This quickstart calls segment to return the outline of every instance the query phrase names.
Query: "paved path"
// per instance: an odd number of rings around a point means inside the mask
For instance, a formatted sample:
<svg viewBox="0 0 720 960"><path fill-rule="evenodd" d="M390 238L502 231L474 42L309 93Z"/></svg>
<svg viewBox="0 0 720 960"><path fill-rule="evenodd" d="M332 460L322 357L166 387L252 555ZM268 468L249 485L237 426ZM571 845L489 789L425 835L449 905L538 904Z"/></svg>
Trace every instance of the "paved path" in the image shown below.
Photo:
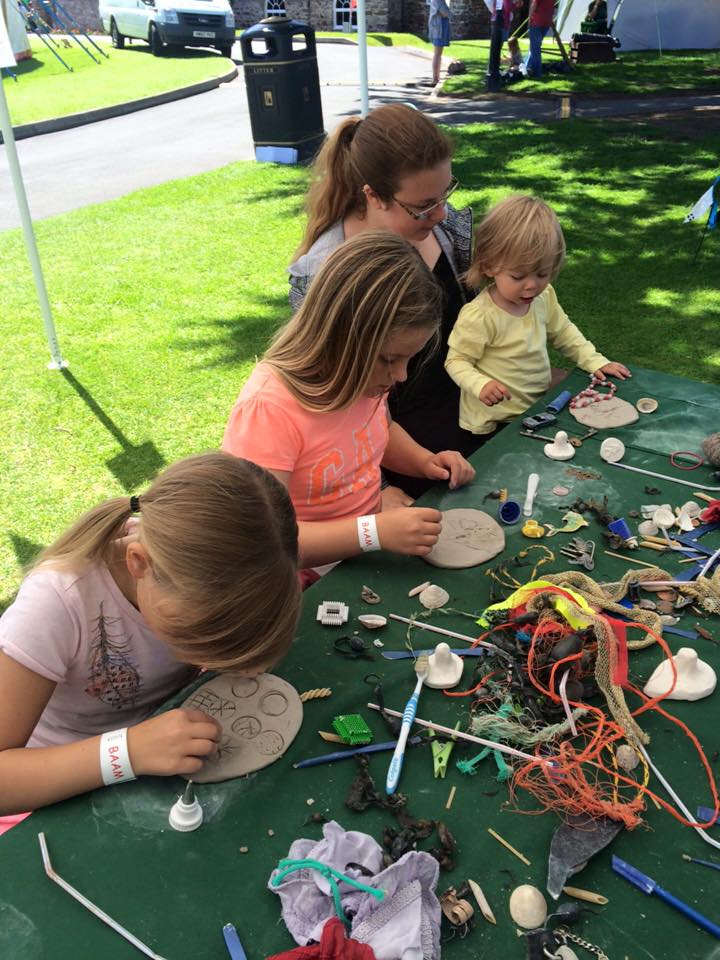
<svg viewBox="0 0 720 960"><path fill-rule="evenodd" d="M236 160L251 159L254 155L242 69L237 79L210 92L94 124L19 141L18 148L32 214L37 219L118 197L137 189L215 169ZM430 87L420 85L430 72L427 58L394 48L369 47L368 54L371 106L395 100L414 104L443 123L502 122L524 119L542 122L555 119L556 100L501 96L480 100L432 99ZM353 45L319 44L318 57L325 127L330 132L345 116L359 113L360 104L357 77L357 50ZM576 116L590 118L624 115L639 116L664 112L720 107L720 95L652 98L583 99L577 102ZM20 225L3 149L0 145L0 231Z"/></svg>

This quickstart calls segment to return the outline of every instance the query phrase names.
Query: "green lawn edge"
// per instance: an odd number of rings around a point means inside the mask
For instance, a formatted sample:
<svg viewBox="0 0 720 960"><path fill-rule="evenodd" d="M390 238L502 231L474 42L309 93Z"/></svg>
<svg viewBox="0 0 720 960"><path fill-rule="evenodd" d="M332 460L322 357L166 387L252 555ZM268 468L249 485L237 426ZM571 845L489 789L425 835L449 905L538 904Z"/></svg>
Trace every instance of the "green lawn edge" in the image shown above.
<svg viewBox="0 0 720 960"><path fill-rule="evenodd" d="M232 67L232 62L216 53L200 50L179 50L162 57L152 57L148 45L139 41L118 51L101 38L95 39L107 58L83 41L100 63L96 63L78 46L58 47L57 52L74 71L69 72L38 38L32 38L33 59L21 61L14 70L17 83L10 76L2 77L10 114L14 126L58 118L142 99L220 77L228 73Z"/></svg>

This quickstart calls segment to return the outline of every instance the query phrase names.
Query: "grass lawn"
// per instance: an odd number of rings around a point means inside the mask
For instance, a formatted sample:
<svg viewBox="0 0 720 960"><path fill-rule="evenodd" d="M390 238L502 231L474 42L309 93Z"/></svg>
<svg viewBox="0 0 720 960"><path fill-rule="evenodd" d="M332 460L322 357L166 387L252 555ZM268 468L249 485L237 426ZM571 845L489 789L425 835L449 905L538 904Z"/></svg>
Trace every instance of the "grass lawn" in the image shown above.
<svg viewBox="0 0 720 960"><path fill-rule="evenodd" d="M408 33L367 33L367 40L368 46L388 46L401 47L406 46L417 47L432 52L432 45L414 34ZM357 34L338 31L318 31L315 35L319 38L333 39L337 40L348 39L357 44Z"/></svg>
<svg viewBox="0 0 720 960"><path fill-rule="evenodd" d="M307 172L301 168L238 163L215 172L142 191L121 199L37 223L37 236L62 349L71 364L68 376L45 370L48 353L20 230L0 233L0 370L5 387L0 393L0 458L0 606L10 600L25 562L81 512L103 497L140 490L163 463L219 445L227 416L241 384L277 326L288 316L285 267L300 236ZM682 224L683 216L716 174L720 134L700 133L692 142L657 126L571 120L556 124L477 125L451 131L457 145L455 170L462 184L458 203L471 203L478 214L508 191L535 191L555 205L567 233L569 260L556 284L562 305L590 338L614 359L720 383L720 299L720 238L711 234L694 262L701 226Z"/></svg>
<svg viewBox="0 0 720 960"><path fill-rule="evenodd" d="M720 91L720 51L714 50L682 51L648 51L620 53L616 62L602 64L582 64L567 73L548 72L541 80L523 80L508 86L503 92L514 95L547 94L560 91L592 96L623 95L644 96L649 94L687 92L696 90L709 91ZM442 89L445 95L472 97L485 94L489 40L468 41L454 41L448 49L448 55L464 61L469 69L466 74L447 78ZM561 60L557 45L545 41L545 64L560 64Z"/></svg>
<svg viewBox="0 0 720 960"><path fill-rule="evenodd" d="M195 50L179 50L171 56L153 57L147 44L139 42L118 51L102 41L99 45L110 57L106 59L90 47L100 64L96 64L75 43L71 48L59 47L57 52L73 69L72 73L67 71L51 52L36 38L31 38L33 57L18 64L14 71L18 77L17 83L9 77L3 77L12 123L16 125L53 118L150 96L227 73L232 67L231 62L214 52Z"/></svg>

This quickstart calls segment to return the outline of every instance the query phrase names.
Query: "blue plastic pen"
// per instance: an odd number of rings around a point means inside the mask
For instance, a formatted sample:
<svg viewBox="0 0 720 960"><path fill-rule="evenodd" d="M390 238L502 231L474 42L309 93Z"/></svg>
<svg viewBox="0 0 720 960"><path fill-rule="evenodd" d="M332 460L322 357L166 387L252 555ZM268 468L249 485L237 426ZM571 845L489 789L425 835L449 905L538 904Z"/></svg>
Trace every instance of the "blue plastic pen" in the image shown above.
<svg viewBox="0 0 720 960"><path fill-rule="evenodd" d="M225 941L231 960L247 960L246 955L238 936L236 929L232 923L228 923L223 926L223 934Z"/></svg>
<svg viewBox="0 0 720 960"><path fill-rule="evenodd" d="M648 895L654 894L690 919L703 929L720 939L720 926L707 918L693 908L670 893L640 871L617 856L612 855L612 869Z"/></svg>

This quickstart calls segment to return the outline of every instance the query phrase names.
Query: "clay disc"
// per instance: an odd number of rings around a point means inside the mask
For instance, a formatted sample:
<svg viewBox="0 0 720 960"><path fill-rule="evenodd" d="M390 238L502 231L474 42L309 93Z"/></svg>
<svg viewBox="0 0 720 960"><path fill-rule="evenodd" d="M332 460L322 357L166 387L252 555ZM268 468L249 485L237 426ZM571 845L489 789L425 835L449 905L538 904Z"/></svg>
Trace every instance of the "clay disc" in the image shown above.
<svg viewBox="0 0 720 960"><path fill-rule="evenodd" d="M475 509L459 508L442 512L442 531L437 542L425 559L429 563L440 568L455 569L468 568L484 563L502 551L505 546L505 535L499 524L485 512Z"/></svg>
<svg viewBox="0 0 720 960"><path fill-rule="evenodd" d="M219 750L216 755L207 759L202 769L190 777L195 783L218 782L251 773L273 763L287 750L300 729L303 715L302 703L296 690L285 681L271 674L264 674L251 678L228 674L215 677L195 690L181 706L185 708L201 710L219 722L222 730Z"/></svg>
<svg viewBox="0 0 720 960"><path fill-rule="evenodd" d="M608 400L604 400L582 407L571 409L570 412L580 424L592 429L601 429L625 426L635 422L639 419L639 414L633 405L616 396Z"/></svg>

